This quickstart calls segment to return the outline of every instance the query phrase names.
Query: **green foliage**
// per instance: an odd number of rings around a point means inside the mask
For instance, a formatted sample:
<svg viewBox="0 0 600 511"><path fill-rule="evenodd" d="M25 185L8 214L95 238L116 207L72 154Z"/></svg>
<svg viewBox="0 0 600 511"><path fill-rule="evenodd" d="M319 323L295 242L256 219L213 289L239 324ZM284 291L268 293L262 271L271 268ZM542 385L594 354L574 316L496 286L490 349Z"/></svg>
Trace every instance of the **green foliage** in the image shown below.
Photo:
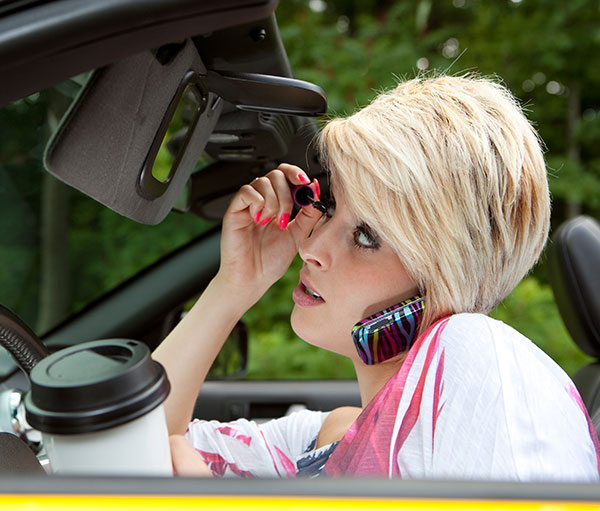
<svg viewBox="0 0 600 511"><path fill-rule="evenodd" d="M492 317L512 326L530 339L559 364L571 376L582 366L594 360L582 353L571 339L561 319L556 306L551 288L547 285L541 285L535 277L526 277L517 287L492 313Z"/></svg>
<svg viewBox="0 0 600 511"><path fill-rule="evenodd" d="M353 378L355 374L353 366L349 359L310 345L298 339L286 323L280 322L274 324L268 330L260 331L255 331L251 337L250 352L248 367L248 378L253 379L316 379Z"/></svg>
<svg viewBox="0 0 600 511"><path fill-rule="evenodd" d="M337 2L338 11L334 8L321 12L310 11L304 2L293 2L282 4L277 12L281 33L294 73L299 78L317 83L327 92L331 115L346 115L368 103L381 90L393 86L398 80L398 76L415 76L418 72L416 61L430 51L435 61L442 60L433 53L433 49L442 42L447 33L444 29L434 33L421 33L416 29L425 22L428 10L420 7L423 3L403 1L393 3L385 11L384 16L373 16L373 11L380 2ZM413 19L413 24L406 22Z"/></svg>
<svg viewBox="0 0 600 511"><path fill-rule="evenodd" d="M69 230L70 251L73 255L71 266L72 277L76 280L72 309L76 310L118 285L138 272L215 225L194 216L171 212L165 220L156 226L142 225L126 218L80 194L71 199L71 212Z"/></svg>
<svg viewBox="0 0 600 511"><path fill-rule="evenodd" d="M331 378L354 378L354 368L349 359L310 345L299 339L292 330L289 321L292 304L291 295L298 282L298 274L302 261L297 257L292 264L289 271L268 291L260 302L245 314L243 319L248 326L249 338L248 379L308 379Z"/></svg>

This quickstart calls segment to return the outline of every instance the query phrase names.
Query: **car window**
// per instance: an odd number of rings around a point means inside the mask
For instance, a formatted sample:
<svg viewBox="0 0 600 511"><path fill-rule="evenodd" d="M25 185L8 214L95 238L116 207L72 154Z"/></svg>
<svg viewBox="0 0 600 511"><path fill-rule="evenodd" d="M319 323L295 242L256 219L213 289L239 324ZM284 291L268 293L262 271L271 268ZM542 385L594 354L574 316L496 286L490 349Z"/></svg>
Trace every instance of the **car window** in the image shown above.
<svg viewBox="0 0 600 511"><path fill-rule="evenodd" d="M50 88L14 102L0 110L0 231L2 238L0 245L0 302L22 317L38 335L42 335L82 308L165 255L211 228L214 224L194 216L173 212L158 226L143 225L125 218L61 182L43 169L43 154L49 138L87 77L78 76Z"/></svg>

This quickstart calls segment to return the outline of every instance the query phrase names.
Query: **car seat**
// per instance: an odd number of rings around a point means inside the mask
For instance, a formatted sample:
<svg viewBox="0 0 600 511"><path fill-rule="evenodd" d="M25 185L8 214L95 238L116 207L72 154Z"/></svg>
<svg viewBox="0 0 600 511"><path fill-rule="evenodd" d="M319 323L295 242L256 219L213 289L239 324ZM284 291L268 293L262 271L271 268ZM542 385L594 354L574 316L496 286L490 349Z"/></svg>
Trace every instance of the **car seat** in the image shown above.
<svg viewBox="0 0 600 511"><path fill-rule="evenodd" d="M580 369L574 376L573 380L578 389L585 404L597 433L600 433L600 224L593 218L586 216L579 216L565 222L554 234L548 250L549 276L558 308L569 333L581 350L597 360Z"/></svg>

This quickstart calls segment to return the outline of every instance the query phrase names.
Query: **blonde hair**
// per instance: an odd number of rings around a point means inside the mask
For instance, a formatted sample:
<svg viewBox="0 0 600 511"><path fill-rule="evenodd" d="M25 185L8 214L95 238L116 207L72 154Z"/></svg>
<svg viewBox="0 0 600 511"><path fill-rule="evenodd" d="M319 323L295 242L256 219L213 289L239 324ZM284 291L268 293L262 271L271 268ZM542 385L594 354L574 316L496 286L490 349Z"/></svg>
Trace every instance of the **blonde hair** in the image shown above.
<svg viewBox="0 0 600 511"><path fill-rule="evenodd" d="M422 329L448 314L463 312L489 313L517 284L537 261L549 233L550 201L541 141L511 93L503 86L490 80L469 75L460 77L443 76L410 80L379 96L369 105L351 116L330 121L319 136L319 147L323 162L342 189L354 213L391 245L427 300Z"/></svg>

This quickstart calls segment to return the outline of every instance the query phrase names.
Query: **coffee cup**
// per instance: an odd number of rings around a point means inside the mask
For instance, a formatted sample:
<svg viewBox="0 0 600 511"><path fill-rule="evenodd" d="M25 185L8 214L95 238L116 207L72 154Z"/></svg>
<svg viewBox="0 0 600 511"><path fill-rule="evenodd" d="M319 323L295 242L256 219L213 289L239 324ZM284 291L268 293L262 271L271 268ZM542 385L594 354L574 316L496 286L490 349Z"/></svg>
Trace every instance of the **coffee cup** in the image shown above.
<svg viewBox="0 0 600 511"><path fill-rule="evenodd" d="M164 368L150 357L150 352L144 344L136 341L116 339L87 342L54 353L41 360L30 372L31 389L25 397L26 418L30 425L42 432L43 441L53 474L135 475L165 476L173 474L163 402L169 393L170 387Z"/></svg>

